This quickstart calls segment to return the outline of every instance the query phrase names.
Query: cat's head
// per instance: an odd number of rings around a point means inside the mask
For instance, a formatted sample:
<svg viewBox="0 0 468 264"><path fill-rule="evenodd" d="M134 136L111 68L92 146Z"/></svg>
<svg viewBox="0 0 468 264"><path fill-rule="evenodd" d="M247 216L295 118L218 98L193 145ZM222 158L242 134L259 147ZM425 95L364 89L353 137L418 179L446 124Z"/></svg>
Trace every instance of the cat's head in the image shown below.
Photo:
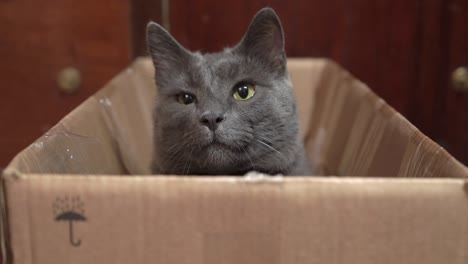
<svg viewBox="0 0 468 264"><path fill-rule="evenodd" d="M218 53L203 54L189 51L181 46L169 33L156 23L150 23L147 28L147 37L149 49L156 71L157 99L154 115L154 138L155 144L153 172L164 174L241 174L253 170L269 173L284 173L297 157L299 138L298 120L292 88L287 72L283 30L278 17L272 9L266 8L257 13L240 43L233 47Z"/></svg>

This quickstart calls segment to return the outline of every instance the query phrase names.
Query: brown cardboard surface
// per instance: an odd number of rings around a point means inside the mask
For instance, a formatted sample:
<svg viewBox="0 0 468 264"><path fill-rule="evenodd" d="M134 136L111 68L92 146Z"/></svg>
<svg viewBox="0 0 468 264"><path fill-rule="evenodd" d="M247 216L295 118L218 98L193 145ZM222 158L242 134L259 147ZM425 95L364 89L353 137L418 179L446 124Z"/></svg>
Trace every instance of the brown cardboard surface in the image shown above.
<svg viewBox="0 0 468 264"><path fill-rule="evenodd" d="M151 115L155 93L152 64L148 58L138 60L66 117L55 127L14 158L3 177L2 232L10 263L353 263L468 263L468 170L439 146L426 137L362 83L333 62L323 59L290 59L288 63L297 98L301 121L301 130L310 160L320 169L319 174L342 176L332 177L247 179L228 177L195 178L138 176L148 174L152 148L151 129ZM64 213L73 211L81 216ZM75 218L71 225L66 219Z"/></svg>
<svg viewBox="0 0 468 264"><path fill-rule="evenodd" d="M62 177L43 175L32 175L7 179L7 200L15 202L9 211L11 236L15 263L234 263L461 263L467 263L468 211L467 207L468 197L463 188L464 181L460 179L375 179L302 178L254 182L243 179L223 178L111 177L89 176ZM78 222L74 225L75 239L81 239L81 245L75 248L69 243L68 223L54 220L53 205L57 198L78 197L84 203L83 211L86 221Z"/></svg>

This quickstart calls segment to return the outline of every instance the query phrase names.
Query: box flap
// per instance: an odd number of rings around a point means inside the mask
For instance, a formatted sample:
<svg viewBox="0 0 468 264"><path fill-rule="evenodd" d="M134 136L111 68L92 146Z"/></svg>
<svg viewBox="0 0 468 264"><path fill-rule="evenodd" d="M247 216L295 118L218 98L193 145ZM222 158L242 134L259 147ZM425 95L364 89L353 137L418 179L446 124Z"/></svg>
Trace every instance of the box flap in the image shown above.
<svg viewBox="0 0 468 264"><path fill-rule="evenodd" d="M32 175L6 179L13 259L15 263L166 263L204 263L269 263L361 263L441 263L468 264L468 198L462 179L411 179L305 178L271 179L256 181L232 178L216 178L108 177L82 176L66 177L42 175Z"/></svg>
<svg viewBox="0 0 468 264"><path fill-rule="evenodd" d="M305 140L306 148L311 159L324 175L396 177L435 177L468 178L468 169L449 154L445 150L423 134L400 114L382 100L365 85L332 61L326 60L319 72L316 68L310 70L315 73L320 72L310 83L303 83L293 77L295 88L299 98L303 96L304 90L313 90L313 108L302 117L311 120L302 122L308 125L305 134ZM308 64L317 64L317 61L309 60ZM305 103L309 99L301 99L298 103ZM291 65L297 61L292 60ZM312 89L309 84L314 84Z"/></svg>
<svg viewBox="0 0 468 264"><path fill-rule="evenodd" d="M60 121L57 125L16 156L8 167L24 173L85 174L149 174L149 165L152 149L151 126L152 103L155 93L151 61L140 59L112 80L102 89L83 103Z"/></svg>

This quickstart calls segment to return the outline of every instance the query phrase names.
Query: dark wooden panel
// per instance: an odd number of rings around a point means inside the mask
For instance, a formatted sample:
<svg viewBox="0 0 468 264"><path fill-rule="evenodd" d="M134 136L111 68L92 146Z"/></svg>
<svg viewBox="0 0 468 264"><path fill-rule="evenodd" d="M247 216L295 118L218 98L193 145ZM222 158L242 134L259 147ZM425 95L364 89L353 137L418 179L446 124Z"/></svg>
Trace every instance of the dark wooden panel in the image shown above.
<svg viewBox="0 0 468 264"><path fill-rule="evenodd" d="M468 92L461 93L454 90L450 82L450 75L457 67L464 66L468 67L468 1L464 0L451 0L448 6L449 18L449 43L448 47L449 57L448 61L449 63L448 72L446 71L444 87L445 96L441 99L446 101L446 107L444 113L444 121L442 127L442 134L446 141L448 150L465 163L468 164Z"/></svg>
<svg viewBox="0 0 468 264"><path fill-rule="evenodd" d="M255 12L266 5L274 7L283 21L286 37L287 56L310 56L329 57L336 60L369 85L400 112L409 115L411 106L410 101L412 88L415 84L417 69L416 52L418 47L419 5L419 1L387 1L340 1L336 0L322 1L236 1L222 2L214 0L183 1L173 0L171 7L171 20L172 32L181 43L194 50L211 51L220 50L225 46L234 44L239 40Z"/></svg>
<svg viewBox="0 0 468 264"><path fill-rule="evenodd" d="M442 144L444 143L441 137L440 122L444 117L442 116L445 103L441 98L445 88L445 78L447 66L447 41L448 37L447 32L447 1L442 0L426 1L420 5L420 29L416 55L415 57L418 69L416 80L411 97L412 108L409 116L411 121L423 132L430 137Z"/></svg>
<svg viewBox="0 0 468 264"><path fill-rule="evenodd" d="M0 107L0 129L2 133L0 140L0 167L5 166L14 155L51 127L61 118L98 89L130 62L131 56L130 44L129 1L108 0L94 1L90 0L76 1L69 0L55 1L16 0L16 1L0 1L0 82L2 94L2 103ZM82 75L82 84L80 89L75 95L65 95L59 92L56 82L56 74L65 66L73 66L80 70Z"/></svg>
<svg viewBox="0 0 468 264"><path fill-rule="evenodd" d="M163 15L162 12L162 4L163 0L132 0L131 3L132 37L132 53L133 58L140 56L144 56L148 55L147 51L146 40L146 26L149 21L153 21L161 24Z"/></svg>

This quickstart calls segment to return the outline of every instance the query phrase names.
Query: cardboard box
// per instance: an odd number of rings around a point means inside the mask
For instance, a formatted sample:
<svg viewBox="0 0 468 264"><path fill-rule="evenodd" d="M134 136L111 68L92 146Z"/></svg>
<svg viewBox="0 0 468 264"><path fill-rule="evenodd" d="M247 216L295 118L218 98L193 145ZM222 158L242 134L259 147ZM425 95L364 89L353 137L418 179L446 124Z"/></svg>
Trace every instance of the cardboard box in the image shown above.
<svg viewBox="0 0 468 264"><path fill-rule="evenodd" d="M205 263L266 263L270 264L313 263L441 263L468 264L468 169L421 133L364 85L331 61L320 59L290 59L289 66L301 113L302 131L309 157L321 170L321 177L260 178L218 177L148 177L151 154L151 111L155 93L152 64L149 59L142 58L116 77L94 96L87 100L42 137L16 156L4 173L2 181L2 244L4 263L26 264L81 263Z"/></svg>

